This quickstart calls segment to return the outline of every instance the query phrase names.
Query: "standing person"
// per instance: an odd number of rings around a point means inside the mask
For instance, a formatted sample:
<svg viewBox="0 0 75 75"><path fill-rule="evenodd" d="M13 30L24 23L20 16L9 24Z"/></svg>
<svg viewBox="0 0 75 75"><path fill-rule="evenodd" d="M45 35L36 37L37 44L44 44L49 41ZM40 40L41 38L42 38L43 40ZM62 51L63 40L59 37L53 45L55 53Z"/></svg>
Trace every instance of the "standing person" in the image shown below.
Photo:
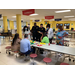
<svg viewBox="0 0 75 75"><path fill-rule="evenodd" d="M20 52L26 55L26 56L25 60L29 60L29 57L27 55L31 53L32 51L33 53L33 49L31 49L30 42L28 39L28 34L25 34L24 37L25 38L21 40L20 45Z"/></svg>
<svg viewBox="0 0 75 75"><path fill-rule="evenodd" d="M19 35L20 34L16 33L13 39L11 46L11 50L14 51L19 51L20 49L20 44L21 38L20 40Z"/></svg>
<svg viewBox="0 0 75 75"><path fill-rule="evenodd" d="M33 28L32 26L32 31L33 39L34 41L38 41L38 36L39 26L35 25L37 24L35 22Z"/></svg>
<svg viewBox="0 0 75 75"><path fill-rule="evenodd" d="M41 42L41 38L42 39L45 32L45 27L44 29L43 24L40 24L39 31L39 42Z"/></svg>
<svg viewBox="0 0 75 75"><path fill-rule="evenodd" d="M57 38L56 43L57 45L61 45L64 46L64 36L65 38L68 34L68 31L67 33L64 29L63 31L62 25L59 24L58 27L58 31L56 35L56 40Z"/></svg>
<svg viewBox="0 0 75 75"><path fill-rule="evenodd" d="M30 31L29 27L25 26L24 29L24 34L28 34L28 40L31 40L30 35L31 34Z"/></svg>
<svg viewBox="0 0 75 75"><path fill-rule="evenodd" d="M52 43L53 35L53 30L54 29L50 28L50 24L47 24L48 34L49 42Z"/></svg>

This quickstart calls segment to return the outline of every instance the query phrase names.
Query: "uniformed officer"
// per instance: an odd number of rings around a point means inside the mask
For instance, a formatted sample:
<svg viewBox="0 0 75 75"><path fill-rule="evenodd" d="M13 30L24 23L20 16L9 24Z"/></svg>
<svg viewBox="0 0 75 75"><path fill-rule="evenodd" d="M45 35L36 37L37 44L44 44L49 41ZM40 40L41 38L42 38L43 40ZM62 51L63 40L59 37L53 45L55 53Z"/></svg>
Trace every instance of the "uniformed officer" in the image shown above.
<svg viewBox="0 0 75 75"><path fill-rule="evenodd" d="M39 42L41 42L42 37L43 39L43 35L45 32L45 27L44 29L43 24L40 24L39 31Z"/></svg>
<svg viewBox="0 0 75 75"><path fill-rule="evenodd" d="M38 41L38 36L39 26L35 25L37 24L35 22L33 28L32 26L32 31L33 39L34 41Z"/></svg>

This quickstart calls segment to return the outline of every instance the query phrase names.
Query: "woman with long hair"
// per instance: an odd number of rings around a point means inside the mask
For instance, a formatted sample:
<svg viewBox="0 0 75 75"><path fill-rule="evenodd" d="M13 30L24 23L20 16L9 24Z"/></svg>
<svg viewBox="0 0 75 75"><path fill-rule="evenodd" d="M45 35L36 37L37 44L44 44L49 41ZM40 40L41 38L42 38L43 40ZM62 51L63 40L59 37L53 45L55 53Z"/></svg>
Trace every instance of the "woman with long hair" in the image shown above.
<svg viewBox="0 0 75 75"><path fill-rule="evenodd" d="M23 33L26 34L28 34L28 40L31 40L30 36L31 32L30 34L30 28L26 26L23 28Z"/></svg>
<svg viewBox="0 0 75 75"><path fill-rule="evenodd" d="M19 51L20 49L20 42L21 38L20 40L19 35L17 32L14 37L12 42L11 49L13 51Z"/></svg>

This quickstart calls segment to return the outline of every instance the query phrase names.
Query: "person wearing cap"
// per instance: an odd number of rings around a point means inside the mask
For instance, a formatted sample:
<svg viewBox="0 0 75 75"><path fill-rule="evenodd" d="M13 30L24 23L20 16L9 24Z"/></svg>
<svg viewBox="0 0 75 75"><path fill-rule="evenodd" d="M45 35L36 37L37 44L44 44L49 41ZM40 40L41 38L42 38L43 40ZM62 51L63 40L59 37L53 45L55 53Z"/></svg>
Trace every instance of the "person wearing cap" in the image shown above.
<svg viewBox="0 0 75 75"><path fill-rule="evenodd" d="M34 41L38 41L39 36L38 38L38 36L39 32L38 34L39 28L40 27L35 24L37 23L34 23L34 25L31 30L32 31L33 39Z"/></svg>
<svg viewBox="0 0 75 75"><path fill-rule="evenodd" d="M41 42L42 37L43 39L43 35L45 32L45 27L44 29L43 24L40 24L39 31L39 42Z"/></svg>
<svg viewBox="0 0 75 75"><path fill-rule="evenodd" d="M61 45L64 46L64 36L65 38L68 34L69 33L64 30L63 31L63 27L62 24L59 24L58 27L58 32L56 34L56 40L57 38L56 43L57 45Z"/></svg>
<svg viewBox="0 0 75 75"><path fill-rule="evenodd" d="M52 43L53 35L53 30L54 29L50 28L50 24L46 24L48 25L46 26L48 30L48 34L49 42Z"/></svg>

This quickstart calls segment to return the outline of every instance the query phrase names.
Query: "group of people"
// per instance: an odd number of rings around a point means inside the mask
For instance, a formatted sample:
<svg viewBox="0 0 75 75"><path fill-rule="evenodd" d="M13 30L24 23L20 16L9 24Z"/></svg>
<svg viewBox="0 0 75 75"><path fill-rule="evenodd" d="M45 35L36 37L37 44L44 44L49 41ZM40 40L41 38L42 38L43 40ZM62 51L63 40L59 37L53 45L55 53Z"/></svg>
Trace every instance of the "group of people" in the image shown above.
<svg viewBox="0 0 75 75"><path fill-rule="evenodd" d="M25 26L23 29L24 37L25 38L21 40L19 37L19 36L18 32L17 35L16 33L14 37L11 45L13 47L11 49L14 51L20 51L20 52L25 54L27 57L27 53L28 54L32 52L34 53L35 52L33 48L31 48L30 43L31 37L30 39L30 34L32 34L33 38L34 41L38 41L44 43L52 43L53 35L53 30L54 29L50 28L50 24L47 24L46 28L47 28L46 30L43 26L43 24L40 24L40 27L35 24L37 23L34 23L34 26L32 28L31 33L29 27ZM68 32L64 31L61 25L59 23L58 28L58 30L56 34L56 44L58 45L62 45L63 47L64 43L64 36L65 38L68 34Z"/></svg>
<svg viewBox="0 0 75 75"><path fill-rule="evenodd" d="M38 24L34 23L34 25L31 30L30 32L30 28L26 26L24 26L23 30L23 34L28 34L28 39L31 40L30 36L32 33L33 40L36 41L37 41L41 42L45 39L47 40L43 42L46 43L50 43L48 42L52 43L53 34L53 30L54 29L50 28L50 24L47 24L46 29L43 27L43 24L40 24L40 27L36 25ZM47 34L49 39L50 40L46 39L47 38ZM44 38L44 37L45 37L46 38Z"/></svg>

